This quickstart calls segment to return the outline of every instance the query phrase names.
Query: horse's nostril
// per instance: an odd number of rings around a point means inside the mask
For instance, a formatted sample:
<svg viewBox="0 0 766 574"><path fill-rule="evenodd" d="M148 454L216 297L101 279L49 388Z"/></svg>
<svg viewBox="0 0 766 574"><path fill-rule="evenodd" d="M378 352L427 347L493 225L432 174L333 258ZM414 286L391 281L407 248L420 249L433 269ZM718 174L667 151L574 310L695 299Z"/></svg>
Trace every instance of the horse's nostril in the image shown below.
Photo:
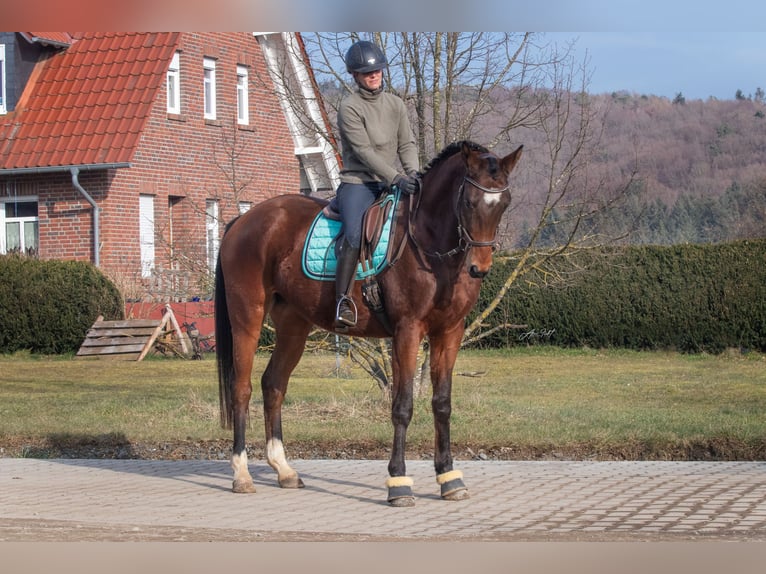
<svg viewBox="0 0 766 574"><path fill-rule="evenodd" d="M472 265L469 270L469 275L474 278L483 279L488 273L488 271L480 271L476 265Z"/></svg>

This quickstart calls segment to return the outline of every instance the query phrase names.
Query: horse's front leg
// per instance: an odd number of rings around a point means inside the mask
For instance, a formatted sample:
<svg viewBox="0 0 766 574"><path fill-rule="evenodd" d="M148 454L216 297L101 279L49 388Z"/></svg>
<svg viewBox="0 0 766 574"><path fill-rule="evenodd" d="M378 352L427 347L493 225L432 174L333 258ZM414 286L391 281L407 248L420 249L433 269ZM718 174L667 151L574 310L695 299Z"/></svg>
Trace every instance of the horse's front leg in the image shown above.
<svg viewBox="0 0 766 574"><path fill-rule="evenodd" d="M429 338L431 354L430 359L430 367L433 390L432 407L435 429L435 453L434 460L437 482L440 486L441 497L448 500L461 500L469 497L468 491L463 481L462 471L453 469L453 461L451 453L450 430L452 378L453 370L462 338L463 328L462 323L443 334Z"/></svg>
<svg viewBox="0 0 766 574"><path fill-rule="evenodd" d="M389 477L386 483L388 490L388 502L393 506L414 506L414 496L412 491L413 481L407 476L405 459L407 430L412 418L413 408L413 379L416 367L418 348L423 336L413 329L399 329L393 339L392 366L393 381L392 388L392 409L391 414L394 431L393 447L388 467Z"/></svg>

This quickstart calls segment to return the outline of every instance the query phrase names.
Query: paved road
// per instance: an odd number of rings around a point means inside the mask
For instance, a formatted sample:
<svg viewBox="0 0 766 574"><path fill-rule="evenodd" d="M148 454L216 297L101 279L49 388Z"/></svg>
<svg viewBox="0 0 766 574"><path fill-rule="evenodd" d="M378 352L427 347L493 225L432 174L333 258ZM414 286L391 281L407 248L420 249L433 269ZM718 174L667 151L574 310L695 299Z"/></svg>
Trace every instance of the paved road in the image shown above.
<svg viewBox="0 0 766 574"><path fill-rule="evenodd" d="M250 462L258 493L238 496L230 492L231 476L227 461L78 460L0 459L0 541L136 540L141 541L330 541L591 541L681 541L692 540L766 542L766 462L668 462L464 461L459 463L472 497L465 502L440 501L430 461L408 461L408 473L414 478L417 501L415 508L390 508L385 502L386 461L293 460L307 487L301 490L284 490L277 487L275 473L261 462Z"/></svg>

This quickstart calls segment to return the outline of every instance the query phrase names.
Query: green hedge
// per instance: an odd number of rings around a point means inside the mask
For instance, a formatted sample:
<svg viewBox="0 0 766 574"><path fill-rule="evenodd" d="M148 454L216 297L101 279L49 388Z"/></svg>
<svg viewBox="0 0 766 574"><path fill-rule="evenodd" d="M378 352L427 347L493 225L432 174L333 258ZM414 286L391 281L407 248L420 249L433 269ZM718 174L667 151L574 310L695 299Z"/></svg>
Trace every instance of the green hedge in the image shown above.
<svg viewBox="0 0 766 574"><path fill-rule="evenodd" d="M21 350L44 354L77 352L88 330L99 315L103 315L106 319L120 319L124 317L124 308L122 298L117 288L92 264L84 262L49 260L43 261L15 255L0 256L0 353L10 353Z"/></svg>
<svg viewBox="0 0 766 574"><path fill-rule="evenodd" d="M654 246L629 247L616 251L590 252L571 258L561 264L571 271L585 265L586 271L571 274L568 281L545 287L542 275L532 271L512 287L500 306L488 320L493 324L507 322L526 325L524 329L499 333L481 344L497 347L536 343L548 343L563 347L626 348L639 350L670 349L686 352L720 352L729 347L766 351L766 240L750 240L726 244L660 247ZM477 309L484 308L510 272L512 262L496 264L485 282Z"/></svg>

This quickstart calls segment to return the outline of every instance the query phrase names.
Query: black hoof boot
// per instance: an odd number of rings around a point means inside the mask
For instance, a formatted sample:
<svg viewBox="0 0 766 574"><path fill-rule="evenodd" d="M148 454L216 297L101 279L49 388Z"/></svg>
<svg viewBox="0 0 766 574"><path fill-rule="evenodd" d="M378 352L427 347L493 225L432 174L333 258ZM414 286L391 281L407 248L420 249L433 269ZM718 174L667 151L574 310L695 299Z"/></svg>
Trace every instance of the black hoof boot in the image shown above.
<svg viewBox="0 0 766 574"><path fill-rule="evenodd" d="M463 481L463 475L461 471L457 470L453 470L439 475L436 478L441 490L440 494L442 499L455 501L469 498L468 490Z"/></svg>
<svg viewBox="0 0 766 574"><path fill-rule="evenodd" d="M389 477L386 482L388 490L388 502L391 506L398 507L410 507L415 505L415 501L412 489L413 481L410 477L402 476L397 477Z"/></svg>

